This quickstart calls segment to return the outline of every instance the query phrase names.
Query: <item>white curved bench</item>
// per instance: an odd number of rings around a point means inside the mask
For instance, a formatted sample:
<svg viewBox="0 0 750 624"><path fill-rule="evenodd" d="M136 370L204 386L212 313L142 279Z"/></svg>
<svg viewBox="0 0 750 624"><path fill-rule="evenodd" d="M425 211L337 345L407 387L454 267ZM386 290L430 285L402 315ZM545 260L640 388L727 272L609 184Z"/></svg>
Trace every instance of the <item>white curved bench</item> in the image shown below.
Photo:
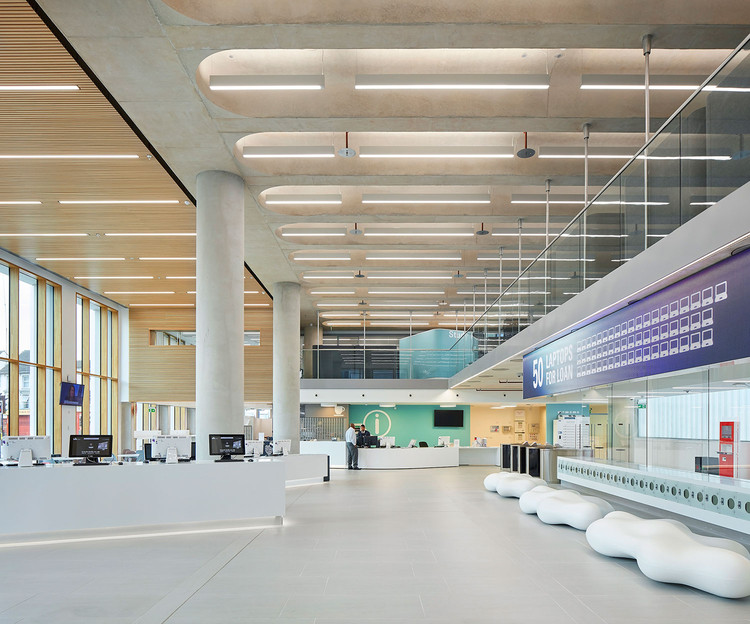
<svg viewBox="0 0 750 624"><path fill-rule="evenodd" d="M520 498L524 493L540 485L547 485L544 480L523 474L513 473L499 473L496 484L496 490L499 496Z"/></svg>
<svg viewBox="0 0 750 624"><path fill-rule="evenodd" d="M593 549L606 556L632 558L636 560L641 571L649 578L662 582L684 584L726 598L741 598L750 596L750 556L744 546L731 540L695 535L682 523L667 519L646 520L625 512L616 511L592 523L586 531L586 539Z"/></svg>
<svg viewBox="0 0 750 624"><path fill-rule="evenodd" d="M523 494L519 500L519 506L524 513L536 514L543 523L550 524L565 524L580 530L586 530L591 523L602 518L608 513L613 511L612 506L601 498L583 495L574 490L561 490L543 486L538 486Z"/></svg>
<svg viewBox="0 0 750 624"><path fill-rule="evenodd" d="M496 488L497 482L499 475L503 474L505 473L499 472L489 474L485 477L484 482L484 486L487 490L492 492L496 492Z"/></svg>

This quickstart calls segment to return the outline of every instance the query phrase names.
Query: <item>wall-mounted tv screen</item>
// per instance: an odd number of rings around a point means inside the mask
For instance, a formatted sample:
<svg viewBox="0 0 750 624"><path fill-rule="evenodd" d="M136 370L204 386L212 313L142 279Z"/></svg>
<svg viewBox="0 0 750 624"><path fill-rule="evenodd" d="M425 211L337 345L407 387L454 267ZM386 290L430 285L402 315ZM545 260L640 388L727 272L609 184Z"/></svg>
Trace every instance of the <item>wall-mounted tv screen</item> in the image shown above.
<svg viewBox="0 0 750 624"><path fill-rule="evenodd" d="M463 427L464 415L463 410L445 409L434 409L434 427L456 427L458 428Z"/></svg>
<svg viewBox="0 0 750 624"><path fill-rule="evenodd" d="M60 405L82 406L83 404L85 386L81 384L77 384L68 382L61 382L60 401Z"/></svg>

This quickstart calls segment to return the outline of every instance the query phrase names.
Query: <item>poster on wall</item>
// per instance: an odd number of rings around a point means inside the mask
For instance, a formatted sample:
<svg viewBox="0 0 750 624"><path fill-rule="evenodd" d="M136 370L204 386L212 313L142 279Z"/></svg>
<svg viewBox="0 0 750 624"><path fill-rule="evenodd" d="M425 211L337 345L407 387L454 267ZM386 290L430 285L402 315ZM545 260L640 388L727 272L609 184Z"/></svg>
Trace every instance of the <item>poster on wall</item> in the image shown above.
<svg viewBox="0 0 750 624"><path fill-rule="evenodd" d="M750 249L701 271L525 355L523 362L523 397L529 398L574 390L732 360L750 355L750 333L747 329L747 312L750 308L750 284L746 278L750 269Z"/></svg>

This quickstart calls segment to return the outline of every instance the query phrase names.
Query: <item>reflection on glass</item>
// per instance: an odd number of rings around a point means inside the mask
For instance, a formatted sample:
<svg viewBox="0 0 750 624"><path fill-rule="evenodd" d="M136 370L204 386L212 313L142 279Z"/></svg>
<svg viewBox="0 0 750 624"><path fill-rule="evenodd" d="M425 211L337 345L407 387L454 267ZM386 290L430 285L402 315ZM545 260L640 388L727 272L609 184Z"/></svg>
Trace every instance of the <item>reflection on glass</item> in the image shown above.
<svg viewBox="0 0 750 624"><path fill-rule="evenodd" d="M53 444L54 436L54 417L55 395L54 370L50 369L45 369L46 379L45 413L46 430L44 434L50 436L51 444Z"/></svg>
<svg viewBox="0 0 750 624"><path fill-rule="evenodd" d="M18 319L19 335L19 360L27 362L37 362L37 280L32 276L20 271L19 288L19 315Z"/></svg>
<svg viewBox="0 0 750 624"><path fill-rule="evenodd" d="M46 305L45 309L46 315L45 321L46 351L45 363L50 366L54 365L54 350L55 346L54 333L54 287L48 284L46 287Z"/></svg>
<svg viewBox="0 0 750 624"><path fill-rule="evenodd" d="M36 435L37 431L37 368L26 364L19 364L19 424L18 429L19 435Z"/></svg>
<svg viewBox="0 0 750 624"><path fill-rule="evenodd" d="M10 379L9 375L10 365L8 361L0 360L0 411L1 425L0 430L3 436L9 435L9 421L10 399L9 393L10 387Z"/></svg>
<svg viewBox="0 0 750 624"><path fill-rule="evenodd" d="M89 433L94 434L100 434L100 410L101 406L100 395L100 379L92 377L89 380L89 404L90 408L89 417Z"/></svg>
<svg viewBox="0 0 750 624"><path fill-rule="evenodd" d="M76 370L80 372L83 368L83 302L81 297L77 297L76 310Z"/></svg>
<svg viewBox="0 0 750 624"><path fill-rule="evenodd" d="M101 307L93 301L89 301L89 372L96 374L101 374Z"/></svg>

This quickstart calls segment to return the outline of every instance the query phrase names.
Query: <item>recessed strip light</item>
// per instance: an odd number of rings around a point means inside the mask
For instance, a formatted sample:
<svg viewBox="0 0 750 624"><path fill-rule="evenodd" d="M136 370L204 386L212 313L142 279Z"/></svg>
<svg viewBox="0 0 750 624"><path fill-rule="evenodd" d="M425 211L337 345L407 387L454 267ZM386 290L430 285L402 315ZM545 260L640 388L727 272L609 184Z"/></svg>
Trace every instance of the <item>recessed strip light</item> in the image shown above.
<svg viewBox="0 0 750 624"><path fill-rule="evenodd" d="M303 279L354 279L354 275L350 274L333 273L331 274L311 274L303 273Z"/></svg>
<svg viewBox="0 0 750 624"><path fill-rule="evenodd" d="M319 291L310 291L310 295L351 295L355 294L355 290L339 291L328 291L323 290Z"/></svg>
<svg viewBox="0 0 750 624"><path fill-rule="evenodd" d="M280 234L284 237L329 237L333 236L340 237L346 236L346 228L332 228L326 229L320 228L316 229L308 228L284 228Z"/></svg>
<svg viewBox="0 0 750 624"><path fill-rule="evenodd" d="M361 318L361 312L325 312L320 314L320 318Z"/></svg>
<svg viewBox="0 0 750 624"><path fill-rule="evenodd" d="M130 307L194 307L195 304L189 303L132 303L127 306Z"/></svg>
<svg viewBox="0 0 750 624"><path fill-rule="evenodd" d="M104 294L113 295L156 295L175 294L175 291L105 291Z"/></svg>
<svg viewBox="0 0 750 624"><path fill-rule="evenodd" d="M750 93L750 87L733 87L727 86L707 85L701 90L706 91L731 92L746 93Z"/></svg>
<svg viewBox="0 0 750 624"><path fill-rule="evenodd" d="M79 87L76 85L39 85L30 84L26 85L0 85L0 92L63 92L80 91Z"/></svg>
<svg viewBox="0 0 750 624"><path fill-rule="evenodd" d="M137 159L140 157L136 154L0 154L0 159L20 159L37 160L60 159L79 159L83 160L92 159Z"/></svg>
<svg viewBox="0 0 750 624"><path fill-rule="evenodd" d="M166 233L144 232L132 232L130 233L105 233L105 236L116 237L187 237L195 237L197 233L191 232L178 232Z"/></svg>
<svg viewBox="0 0 750 624"><path fill-rule="evenodd" d="M154 276L76 276L72 279L79 280L101 280L105 279L110 280L120 280L124 279L133 280L139 280L154 279Z"/></svg>
<svg viewBox="0 0 750 624"><path fill-rule="evenodd" d="M272 158L335 158L334 146L244 146L242 156L247 159Z"/></svg>
<svg viewBox="0 0 750 624"><path fill-rule="evenodd" d="M387 255L378 256L366 256L366 260L381 261L459 261L462 259L460 255L453 255L417 256Z"/></svg>
<svg viewBox="0 0 750 624"><path fill-rule="evenodd" d="M630 75L621 74L617 75L591 74L583 74L581 78L581 89L586 90L645 90L644 76L636 74ZM649 75L649 90L683 90L694 91L703 83L706 77L694 76L670 75Z"/></svg>
<svg viewBox="0 0 750 624"><path fill-rule="evenodd" d="M149 204L180 204L180 200L59 200L58 203L65 205L114 205Z"/></svg>
<svg viewBox="0 0 750 624"><path fill-rule="evenodd" d="M0 233L0 237L84 237L89 235L85 233Z"/></svg>
<svg viewBox="0 0 750 624"><path fill-rule="evenodd" d="M415 308L437 308L439 304L412 303L370 303L369 307L394 308L400 307Z"/></svg>
<svg viewBox="0 0 750 624"><path fill-rule="evenodd" d="M257 91L280 90L322 90L324 86L324 75L211 75L209 81L209 89L213 91Z"/></svg>
<svg viewBox="0 0 750 624"><path fill-rule="evenodd" d="M379 295L405 295L403 294L412 295L444 295L446 291L442 290L368 290L368 294Z"/></svg>
<svg viewBox="0 0 750 624"><path fill-rule="evenodd" d="M385 194L370 193L372 194L362 194L362 204L490 204L490 194L472 193L457 194L421 193Z"/></svg>
<svg viewBox="0 0 750 624"><path fill-rule="evenodd" d="M514 74L507 75L493 74L364 74L355 76L355 90L523 90L527 89L542 90L549 88L549 79L548 75Z"/></svg>
<svg viewBox="0 0 750 624"><path fill-rule="evenodd" d="M123 261L126 259L123 257L36 257L35 260L38 261Z"/></svg>
<svg viewBox="0 0 750 624"><path fill-rule="evenodd" d="M317 303L316 306L319 307L323 307L327 308L334 307L356 307L360 304L348 302L344 303L337 303Z"/></svg>
<svg viewBox="0 0 750 624"><path fill-rule="evenodd" d="M409 322L393 321L373 321L368 324L374 326L401 327L423 326L427 326L431 323L422 321Z"/></svg>
<svg viewBox="0 0 750 624"><path fill-rule="evenodd" d="M22 200L18 201L0 201L0 205L41 205L42 201L30 200Z"/></svg>
<svg viewBox="0 0 750 624"><path fill-rule="evenodd" d="M393 274L370 272L365 276L369 279L384 279L382 280L395 279L422 280L449 280L453 279L453 274L446 275L430 274L423 275L415 274Z"/></svg>
<svg viewBox="0 0 750 624"><path fill-rule="evenodd" d="M270 303L246 303L245 302L244 307L265 307L270 306Z"/></svg>
<svg viewBox="0 0 750 624"><path fill-rule="evenodd" d="M512 146L360 146L359 151L360 158L510 158L515 156Z"/></svg>
<svg viewBox="0 0 750 624"><path fill-rule="evenodd" d="M259 291L243 291L245 295L246 294L259 294Z"/></svg>
<svg viewBox="0 0 750 624"><path fill-rule="evenodd" d="M139 257L139 260L144 261L194 261L197 259L194 257Z"/></svg>
<svg viewBox="0 0 750 624"><path fill-rule="evenodd" d="M368 314L368 318L433 318L435 314L413 313L380 313L370 312Z"/></svg>
<svg viewBox="0 0 750 624"><path fill-rule="evenodd" d="M473 228L434 229L416 228L368 228L363 235L373 237L400 237L404 236L419 237L472 237L476 234Z"/></svg>
<svg viewBox="0 0 750 624"><path fill-rule="evenodd" d="M324 325L333 327L334 326L357 327L361 327L363 323L359 322L346 322L328 321L324 321Z"/></svg>
<svg viewBox="0 0 750 624"><path fill-rule="evenodd" d="M342 194L270 194L265 196L264 203L267 205L338 205L342 204Z"/></svg>
<svg viewBox="0 0 750 624"><path fill-rule="evenodd" d="M312 256L305 256L295 255L292 260L299 261L350 261L351 259L350 254L342 254L338 255L332 254L322 254L324 255Z"/></svg>
<svg viewBox="0 0 750 624"><path fill-rule="evenodd" d="M511 204L546 204L548 198L543 194L511 194ZM583 205L584 201L580 195L558 195L550 194L549 199L549 204L566 205L564 204L575 205Z"/></svg>
<svg viewBox="0 0 750 624"><path fill-rule="evenodd" d="M551 159L583 159L585 155L583 147L547 147L541 146L537 157ZM593 159L630 159L638 148L624 148L620 147L604 148L596 148L588 147L588 158Z"/></svg>

